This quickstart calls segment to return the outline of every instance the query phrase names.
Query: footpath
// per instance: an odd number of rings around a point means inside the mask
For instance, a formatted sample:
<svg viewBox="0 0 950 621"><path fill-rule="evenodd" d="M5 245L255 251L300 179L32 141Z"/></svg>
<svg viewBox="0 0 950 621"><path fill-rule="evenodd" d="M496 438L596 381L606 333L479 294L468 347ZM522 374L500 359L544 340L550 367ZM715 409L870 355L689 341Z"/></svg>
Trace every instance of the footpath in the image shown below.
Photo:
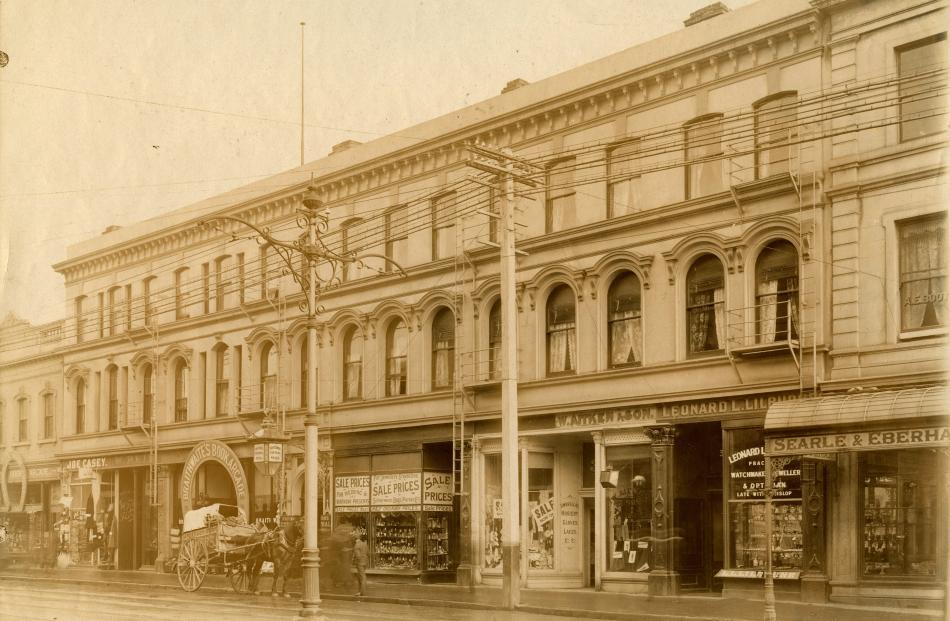
<svg viewBox="0 0 950 621"><path fill-rule="evenodd" d="M589 589L526 589L521 592L520 611L582 618L627 621L759 621L763 616L763 602L741 599L725 599L715 595L689 595L674 597L657 597L599 592ZM394 583L369 581L366 596L360 597L331 590L321 590L321 598L328 600L343 600L423 606L455 607L490 610L501 608L502 597L501 588L482 586L471 588L440 584ZM137 571L103 570L92 568L41 569L16 566L0 570L0 585L5 580L82 584L180 589L176 575L143 570ZM821 605L792 602L777 602L777 617L780 621L937 621L943 617L941 611L827 604ZM207 575L200 589L232 592L228 577L221 575ZM269 597L271 577L262 575L259 587L266 594L260 595L234 593L235 597L258 598ZM300 598L300 579L290 581L290 597Z"/></svg>

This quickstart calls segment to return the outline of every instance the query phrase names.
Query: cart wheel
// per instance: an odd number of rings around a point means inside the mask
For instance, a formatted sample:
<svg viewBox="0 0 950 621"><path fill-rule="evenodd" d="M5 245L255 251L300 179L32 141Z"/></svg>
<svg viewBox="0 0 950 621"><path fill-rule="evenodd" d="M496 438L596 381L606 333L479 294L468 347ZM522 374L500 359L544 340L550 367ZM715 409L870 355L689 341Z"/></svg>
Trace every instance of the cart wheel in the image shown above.
<svg viewBox="0 0 950 621"><path fill-rule="evenodd" d="M227 571L233 590L237 593L246 593L252 590L254 582L252 572L252 561L241 561L228 565Z"/></svg>
<svg viewBox="0 0 950 621"><path fill-rule="evenodd" d="M197 540L189 540L182 544L177 563L177 574L179 582L184 591L191 592L197 590L201 585L208 570L208 554L204 544Z"/></svg>

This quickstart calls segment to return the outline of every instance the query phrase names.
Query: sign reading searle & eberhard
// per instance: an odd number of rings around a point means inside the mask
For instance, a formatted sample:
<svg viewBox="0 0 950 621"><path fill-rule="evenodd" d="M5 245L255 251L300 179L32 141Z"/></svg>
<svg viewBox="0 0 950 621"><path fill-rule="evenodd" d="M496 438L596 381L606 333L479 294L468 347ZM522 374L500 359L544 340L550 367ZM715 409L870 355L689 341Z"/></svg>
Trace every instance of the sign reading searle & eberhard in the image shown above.
<svg viewBox="0 0 950 621"><path fill-rule="evenodd" d="M851 451L950 445L950 427L940 427L916 428L910 429L816 434L788 437L766 438L766 450L769 455L800 454L804 452L830 452Z"/></svg>

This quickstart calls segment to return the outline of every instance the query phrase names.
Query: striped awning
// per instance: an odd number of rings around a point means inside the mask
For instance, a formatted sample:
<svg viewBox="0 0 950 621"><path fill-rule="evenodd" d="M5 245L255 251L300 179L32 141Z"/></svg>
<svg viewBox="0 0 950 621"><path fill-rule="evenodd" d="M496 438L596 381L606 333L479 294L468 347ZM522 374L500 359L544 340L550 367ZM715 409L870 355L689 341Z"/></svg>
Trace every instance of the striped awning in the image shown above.
<svg viewBox="0 0 950 621"><path fill-rule="evenodd" d="M950 446L950 419L946 416L950 408L950 392L946 386L935 386L892 391L871 391L774 403L770 407L765 418L766 454L773 455L811 454L921 447Z"/></svg>

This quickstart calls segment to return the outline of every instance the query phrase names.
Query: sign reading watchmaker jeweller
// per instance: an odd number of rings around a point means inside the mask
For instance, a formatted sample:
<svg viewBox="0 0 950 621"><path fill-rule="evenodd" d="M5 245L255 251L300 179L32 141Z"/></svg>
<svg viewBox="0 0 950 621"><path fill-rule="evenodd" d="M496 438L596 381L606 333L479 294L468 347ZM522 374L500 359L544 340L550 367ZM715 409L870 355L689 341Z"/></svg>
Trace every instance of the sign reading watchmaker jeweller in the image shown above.
<svg viewBox="0 0 950 621"><path fill-rule="evenodd" d="M751 500L764 498L766 485L765 476L765 451L763 439L763 431L759 429L740 429L730 432L731 442L731 452L727 455L730 483L730 499L735 500ZM787 457L772 465L774 485L773 497L777 499L788 500L801 498L801 459L797 457Z"/></svg>

